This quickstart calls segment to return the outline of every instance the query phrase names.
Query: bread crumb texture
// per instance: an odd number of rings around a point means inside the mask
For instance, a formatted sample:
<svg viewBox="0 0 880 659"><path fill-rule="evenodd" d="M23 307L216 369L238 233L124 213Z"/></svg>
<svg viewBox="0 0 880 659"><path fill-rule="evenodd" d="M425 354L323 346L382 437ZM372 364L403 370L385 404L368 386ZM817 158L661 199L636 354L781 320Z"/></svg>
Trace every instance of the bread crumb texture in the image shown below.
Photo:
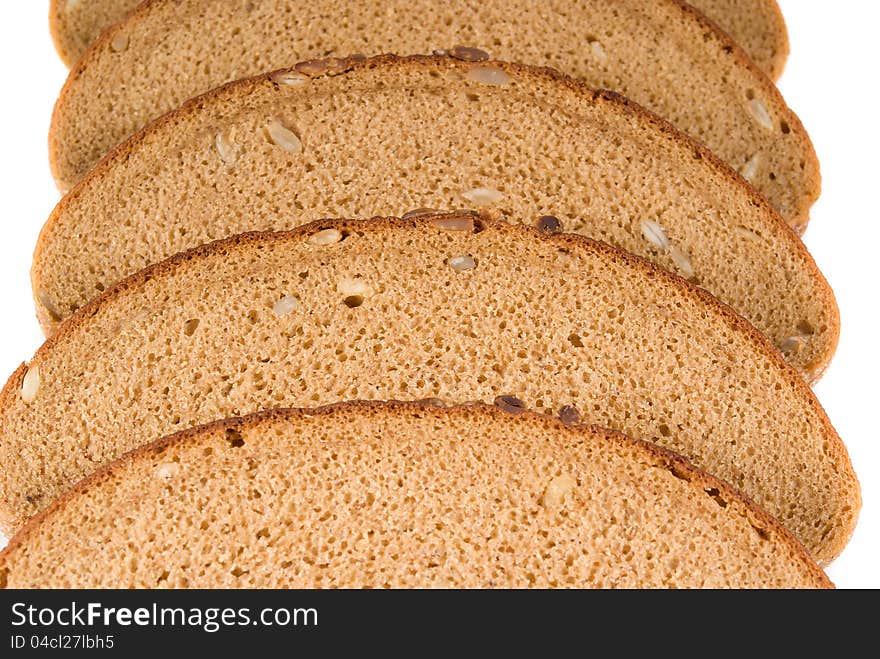
<svg viewBox="0 0 880 659"><path fill-rule="evenodd" d="M341 401L439 398L448 402L493 401L500 396L515 396L528 409L553 414L572 404L586 420L674 449L741 490L781 520L821 561L837 556L852 532L860 502L858 485L845 450L808 386L756 330L700 289L626 253L576 235L548 233L511 224L453 215L405 220L323 221L284 233L246 235L199 248L137 274L78 312L10 379L0 399L0 494L6 526L17 526L87 474L133 448L193 425L279 406L314 406ZM26 369L39 368L39 388L28 403L21 398ZM472 260L472 267L456 267L457 259Z"/></svg>
<svg viewBox="0 0 880 659"><path fill-rule="evenodd" d="M773 80L778 80L783 72L790 49L788 34L783 15L776 0L688 0L691 4L716 23L745 49L753 61Z"/></svg>
<svg viewBox="0 0 880 659"><path fill-rule="evenodd" d="M740 44L758 66L774 80L778 79L782 72L789 49L787 33L782 15L775 0L691 0L690 4L714 21ZM126 14L138 6L142 0L52 0L50 19L53 38L62 60L70 67L76 63L90 45L109 27L125 18Z"/></svg>
<svg viewBox="0 0 880 659"><path fill-rule="evenodd" d="M486 407L448 408L353 403L313 412L275 411L242 420L220 422L161 441L122 459L75 489L13 539L0 558L0 586L11 588L422 588L585 588L823 588L831 585L801 546L777 524L724 484L697 471L678 457L607 430L568 426L547 417L510 414Z"/></svg>
<svg viewBox="0 0 880 659"><path fill-rule="evenodd" d="M51 0L49 16L51 33L58 55L68 67L72 67L107 28L124 19L128 13L139 5L143 0Z"/></svg>
<svg viewBox="0 0 880 659"><path fill-rule="evenodd" d="M63 190L72 187L112 148L152 120L222 83L315 58L365 53L425 54L461 45L476 48L496 58L552 67L585 81L590 87L614 90L652 110L704 144L738 171L759 155L750 180L796 229L803 229L820 188L818 162L806 131L774 86L730 37L691 7L674 0L606 0L535 2L528 0L448 0L442 3L422 1L320 0L296 4L286 0L166 0L144 4L127 20L111 28L74 68L56 106L50 137L50 153L54 176ZM422 134L438 130L426 124ZM355 125L368 130L375 122Z"/></svg>
<svg viewBox="0 0 880 659"><path fill-rule="evenodd" d="M366 61L317 61L234 85L190 103L117 151L59 204L40 236L32 273L38 314L48 331L94 296L123 277L182 250L244 231L285 229L323 217L363 217L404 214L417 209L475 208L490 216L535 225L543 215L554 221L544 228L581 233L643 256L708 289L764 331L809 380L816 380L833 356L839 333L838 310L832 292L800 240L759 196L701 147L615 95L595 93L553 73L513 64L445 58L383 58Z"/></svg>

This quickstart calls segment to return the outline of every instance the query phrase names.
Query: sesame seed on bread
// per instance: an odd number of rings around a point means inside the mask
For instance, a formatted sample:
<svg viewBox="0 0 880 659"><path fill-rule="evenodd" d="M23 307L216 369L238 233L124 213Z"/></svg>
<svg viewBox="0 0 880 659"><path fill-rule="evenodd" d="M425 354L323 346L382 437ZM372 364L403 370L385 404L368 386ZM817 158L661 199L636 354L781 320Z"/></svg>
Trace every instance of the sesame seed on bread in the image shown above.
<svg viewBox="0 0 880 659"><path fill-rule="evenodd" d="M829 588L831 584L800 544L775 521L726 484L698 470L674 454L614 432L528 413L513 415L488 406L440 407L421 404L351 402L316 410L272 410L241 419L216 422L154 442L122 457L75 487L27 525L0 554L0 588L548 588Z"/></svg>
<svg viewBox="0 0 880 659"><path fill-rule="evenodd" d="M474 59L483 51L496 58L550 66L581 79L589 86L614 90L656 112L702 143L751 181L798 231L806 226L810 207L820 193L819 166L808 134L773 84L732 39L692 7L676 0L597 0L536 3L529 0L447 0L441 3L409 0L386 0L379 5L371 0L317 0L292 6L285 0L155 0L140 6L124 21L109 28L72 70L56 105L50 133L50 155L54 176L64 191L79 181L107 152L150 121L222 83L319 57L385 53L424 54L440 49Z"/></svg>
<svg viewBox="0 0 880 659"><path fill-rule="evenodd" d="M386 57L312 62L232 84L191 101L118 148L58 205L41 234L31 275L39 317L48 332L91 298L125 276L184 249L246 231L287 229L321 217L401 215L420 208L451 209L466 207L532 224L549 215L559 220L552 228L586 234L647 258L706 288L765 332L808 379L815 380L829 362L838 343L839 317L834 295L801 241L752 188L703 148L661 120L614 94L595 91L549 70L501 62L465 62L449 57Z"/></svg>
<svg viewBox="0 0 880 659"><path fill-rule="evenodd" d="M454 404L477 400L554 414L573 405L583 419L680 452L701 468L731 483L776 517L824 564L841 552L853 529L860 504L859 485L844 447L808 385L757 330L703 290L635 256L578 235L543 232L520 224L482 220L470 214L364 221L324 220L286 232L246 234L191 250L127 278L75 313L9 381L0 396L0 507L6 527L17 527L86 475L128 451L161 436L199 424L279 406L314 406L341 401L438 398Z"/></svg>

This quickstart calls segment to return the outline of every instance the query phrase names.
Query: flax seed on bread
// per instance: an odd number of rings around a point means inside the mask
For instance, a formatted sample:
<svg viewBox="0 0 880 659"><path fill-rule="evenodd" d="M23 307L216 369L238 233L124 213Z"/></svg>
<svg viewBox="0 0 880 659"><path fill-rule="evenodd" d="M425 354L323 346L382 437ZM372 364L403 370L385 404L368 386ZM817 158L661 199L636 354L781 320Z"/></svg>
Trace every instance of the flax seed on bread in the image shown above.
<svg viewBox="0 0 880 659"><path fill-rule="evenodd" d="M54 175L62 189L70 189L106 153L145 124L189 99L228 81L318 57L395 52L399 54L429 53L436 49L449 50L469 59L485 56L551 66L582 79L592 87L612 89L649 108L705 144L737 171L742 171L796 229L803 229L820 190L819 168L809 136L777 90L734 41L693 8L675 0L597 0L538 3L525 0L485 0L478 4L465 0L449 0L438 4L406 0L387 0L380 5L369 0L315 0L292 7L286 0L158 0L141 6L125 20L109 29L72 71L55 108L50 137L50 153Z"/></svg>
<svg viewBox="0 0 880 659"><path fill-rule="evenodd" d="M742 46L757 65L773 80L778 80L783 72L790 48L785 20L776 0L689 0L687 1L716 23Z"/></svg>
<svg viewBox="0 0 880 659"><path fill-rule="evenodd" d="M815 380L830 360L837 343L839 320L834 295L801 242L766 202L711 154L662 121L614 95L597 94L570 79L545 70L497 62L466 63L452 58L382 58L367 61L315 62L231 85L190 102L116 150L59 204L44 228L35 255L32 277L39 318L48 331L99 292L141 268L198 244L249 230L285 229L326 216L400 215L419 208L452 209L466 206L534 225L543 215L557 218L553 229L582 233L646 257L708 289L766 332L808 380Z"/></svg>
<svg viewBox="0 0 880 659"><path fill-rule="evenodd" d="M247 234L194 249L131 276L77 312L9 380L0 397L0 510L6 527L16 527L88 473L156 437L216 419L281 406L312 406L353 399L438 398L452 403L478 400L554 414L573 405L585 419L678 451L709 472L733 484L782 521L820 561L831 561L845 545L856 521L860 499L858 484L844 447L809 387L756 329L704 291L630 254L574 234L551 234L512 223L482 221L469 214L403 220L323 221L281 233Z"/></svg>
<svg viewBox="0 0 880 659"><path fill-rule="evenodd" d="M441 407L393 403L348 403L321 410L273 410L243 419L222 421L181 433L128 454L73 489L19 533L0 555L0 588L406 588L419 587L488 588L670 588L826 588L832 585L799 543L776 522L725 484L697 470L678 456L611 431L565 424L549 417L530 414L511 415L490 407Z"/></svg>

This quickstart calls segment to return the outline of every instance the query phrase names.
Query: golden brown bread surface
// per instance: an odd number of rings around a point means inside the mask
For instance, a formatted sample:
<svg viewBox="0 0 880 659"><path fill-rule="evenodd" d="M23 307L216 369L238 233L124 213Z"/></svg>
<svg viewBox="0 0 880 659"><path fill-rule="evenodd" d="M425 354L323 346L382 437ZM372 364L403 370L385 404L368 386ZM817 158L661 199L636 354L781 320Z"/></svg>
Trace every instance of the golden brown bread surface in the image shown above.
<svg viewBox="0 0 880 659"><path fill-rule="evenodd" d="M151 120L222 83L318 57L395 52L399 54L428 53L462 44L482 49L496 58L552 66L584 80L591 87L613 89L654 111L702 142L738 171L742 171L796 229L803 229L820 190L819 168L809 136L777 90L734 41L693 8L675 0L559 0L537 3L527 0L448 0L441 4L404 0L388 0L380 5L370 0L315 0L292 7L287 0L159 0L144 4L125 21L109 29L72 71L55 109L50 138L50 155L54 174L62 190L70 189L108 151Z"/></svg>
<svg viewBox="0 0 880 659"><path fill-rule="evenodd" d="M465 206L535 225L541 216L555 216L563 229L600 239L647 258L705 287L763 330L810 381L815 380L833 356L839 333L839 317L834 295L800 240L756 193L714 157L657 118L615 96L597 93L552 72L505 63L468 63L449 58L382 58L363 62L344 62L320 75L318 63L302 66L313 78L291 70L233 84L189 103L118 149L57 206L41 235L31 271L39 318L47 332L91 298L125 276L184 249L246 231L287 229L322 217L400 215L419 208L455 209Z"/></svg>
<svg viewBox="0 0 880 659"><path fill-rule="evenodd" d="M688 2L714 21L743 47L755 63L773 80L778 80L783 72L790 48L785 20L776 0L688 0ZM131 4L136 4L131 0L127 0Z"/></svg>
<svg viewBox="0 0 880 659"><path fill-rule="evenodd" d="M799 543L775 521L727 485L693 468L678 456L613 432L584 426L567 426L558 420L528 413L514 415L486 406L445 408L401 403L348 403L315 411L274 410L243 419L222 421L160 440L120 459L78 486L32 522L0 554L0 588L424 588L548 588L826 588L832 585Z"/></svg>
<svg viewBox="0 0 880 659"><path fill-rule="evenodd" d="M688 2L714 21L740 44L758 66L773 79L778 79L782 72L788 52L788 40L784 20L775 0L692 0ZM68 67L72 67L80 58L85 51L107 28L123 19L128 13L140 4L140 0L51 0L50 27L58 53Z"/></svg>
<svg viewBox="0 0 880 659"><path fill-rule="evenodd" d="M808 386L758 331L702 290L634 256L574 234L545 234L523 226L456 215L412 220L324 221L283 233L244 235L198 248L134 275L81 309L8 382L0 398L0 502L6 527L16 527L85 475L135 447L172 432L213 420L279 406L313 406L345 400L437 397L450 402L493 401L500 395L518 396L528 408L554 414L564 405L574 405L586 420L677 450L707 471L730 482L780 519L821 562L834 558L849 539L860 505L859 488L845 449Z"/></svg>

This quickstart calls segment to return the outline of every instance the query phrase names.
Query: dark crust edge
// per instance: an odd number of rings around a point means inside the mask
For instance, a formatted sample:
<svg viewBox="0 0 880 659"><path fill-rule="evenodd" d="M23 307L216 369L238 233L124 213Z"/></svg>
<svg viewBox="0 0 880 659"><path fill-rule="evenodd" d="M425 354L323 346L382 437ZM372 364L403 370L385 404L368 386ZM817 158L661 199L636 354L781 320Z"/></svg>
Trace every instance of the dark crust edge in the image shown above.
<svg viewBox="0 0 880 659"><path fill-rule="evenodd" d="M800 374L787 364L776 348L766 337L729 307L704 290L651 262L598 241L576 234L540 232L537 228L483 219L472 213L450 213L406 220L395 218L375 218L368 220L319 220L282 232L249 232L200 246L173 256L125 278L77 311L37 351L31 362L39 362L44 355L57 347L62 350L65 340L75 341L77 332L106 305L112 304L124 296L127 291L139 288L143 283L171 274L186 264L266 241L297 241L314 232L328 228L365 232L439 230L435 224L438 218L471 218L480 229L521 235L555 244L560 248L596 254L603 258L641 273L648 279L658 279L669 288L705 307L707 311L738 334L777 369L821 426L821 432L829 441L828 460L839 468L840 490L850 494L855 513L850 524L842 528L836 543L825 546L822 559L829 562L838 556L852 535L861 501L858 481L846 448L812 390ZM4 418L10 406L10 398L21 385L27 366L23 364L9 379L0 394L0 436L5 425ZM4 502L0 500L0 520L13 520L9 526L15 526L15 517Z"/></svg>
<svg viewBox="0 0 880 659"><path fill-rule="evenodd" d="M682 0L653 0L667 3L671 10L678 10L695 22L698 29L715 41L717 47L723 50L729 50L739 67L753 76L755 85L762 90L764 98L773 104L778 117L786 120L792 136L796 138L805 161L805 167L813 174L807 179L815 179L816 189L809 201L803 201L807 191L802 189L800 203L804 206L797 208L789 223L802 232L808 223L810 206L819 198L821 191L821 176L818 158L812 141L798 116L789 106L773 82L751 59L739 44L695 8ZM100 58L103 54L103 45L111 42L117 32L127 28L132 23L144 20L154 11L159 11L169 4L169 0L146 0L120 22L106 30L97 41L90 46L71 71L61 90L52 113L49 134L49 152L50 168L57 181L57 117L63 114L70 89L92 60Z"/></svg>
<svg viewBox="0 0 880 659"><path fill-rule="evenodd" d="M824 351L817 355L814 361L803 366L804 375L812 382L827 368L837 348L840 334L840 313L833 291L810 253L795 231L766 199L734 170L700 143L676 128L666 120L616 92L605 90L594 90L585 84L554 69L492 60L491 64L511 72L517 77L558 85L596 104L603 104L662 134L666 139L679 142L712 169L715 176L738 189L755 209L755 216L763 219L775 242L794 255L803 265L803 274L813 281L824 306L828 311L828 340ZM36 265L56 226L61 223L68 208L94 181L98 181L118 163L125 162L150 134L175 126L178 119L197 114L208 104L248 94L265 84L275 84L272 78L282 72L296 72L295 66L231 82L187 101L177 109L153 121L106 155L55 207L40 232L33 255L32 286L37 310L42 309L37 296L40 285L35 276ZM334 64L332 72L311 77L336 76L363 69L426 67L440 67L468 69L471 65L446 56L429 56L421 55L399 56L386 54L365 59L349 58L324 60ZM46 333L51 334L56 325L40 313L40 323Z"/></svg>
<svg viewBox="0 0 880 659"><path fill-rule="evenodd" d="M125 471L128 465L163 451L187 444L196 444L228 429L254 429L277 420L292 421L305 417L330 416L339 413L354 412L369 415L433 414L437 416L470 415L508 419L511 415L494 406L483 404L466 406L456 405L447 407L423 402L379 401L350 401L314 408L286 408L272 409L237 418L224 419L173 434L132 450L88 476L58 498L50 506L31 518L0 553L0 574L14 561L14 553L25 545L30 537L46 519L63 510L80 495ZM622 447L635 449L646 457L651 466L668 470L695 487L718 490L733 505L730 510L743 517L757 532L765 534L789 551L791 562L798 562L819 588L834 588L833 584L801 544L780 523L731 485L697 468L680 455L645 441L594 425L567 425L556 418L527 411L517 415L517 423L533 423L569 435L594 436Z"/></svg>

